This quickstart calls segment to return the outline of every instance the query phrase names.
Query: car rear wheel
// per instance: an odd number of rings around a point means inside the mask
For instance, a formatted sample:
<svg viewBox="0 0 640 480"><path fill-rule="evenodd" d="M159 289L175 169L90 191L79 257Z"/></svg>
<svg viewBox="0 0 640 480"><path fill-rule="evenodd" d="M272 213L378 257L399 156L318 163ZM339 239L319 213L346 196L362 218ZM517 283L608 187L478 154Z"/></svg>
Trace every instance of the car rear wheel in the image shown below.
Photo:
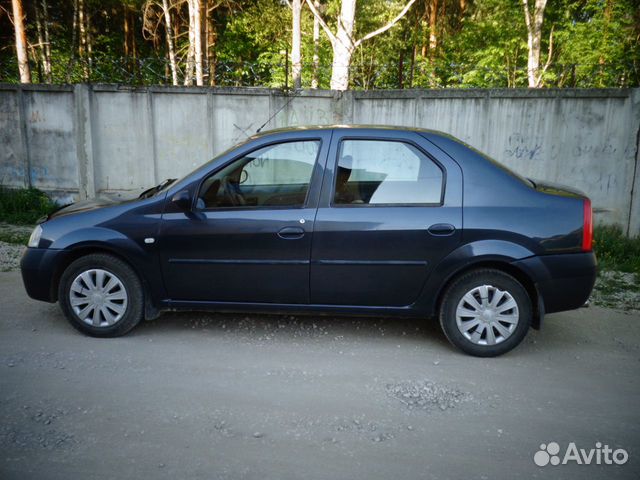
<svg viewBox="0 0 640 480"><path fill-rule="evenodd" d="M486 357L501 355L516 347L525 337L531 323L532 315L531 300L525 288L512 276L502 271L494 269L480 269L463 274L452 282L445 292L440 310L440 322L443 330L450 342L465 352L475 356Z"/></svg>
<svg viewBox="0 0 640 480"><path fill-rule="evenodd" d="M107 254L90 254L76 260L69 265L62 275L59 286L58 298L63 312L73 326L83 333L98 337L114 337L124 335L137 325L142 320L144 305L143 289L139 278L130 266L118 258Z"/></svg>

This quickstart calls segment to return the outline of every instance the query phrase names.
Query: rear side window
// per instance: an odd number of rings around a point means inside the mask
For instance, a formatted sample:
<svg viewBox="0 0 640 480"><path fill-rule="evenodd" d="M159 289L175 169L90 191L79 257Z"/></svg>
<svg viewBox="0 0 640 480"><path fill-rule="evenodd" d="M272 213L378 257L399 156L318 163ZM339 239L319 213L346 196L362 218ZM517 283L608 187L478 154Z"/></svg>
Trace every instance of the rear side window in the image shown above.
<svg viewBox="0 0 640 480"><path fill-rule="evenodd" d="M437 164L411 144L398 141L364 140L344 140L340 144L333 203L339 205L378 205L441 204L443 181L443 172Z"/></svg>

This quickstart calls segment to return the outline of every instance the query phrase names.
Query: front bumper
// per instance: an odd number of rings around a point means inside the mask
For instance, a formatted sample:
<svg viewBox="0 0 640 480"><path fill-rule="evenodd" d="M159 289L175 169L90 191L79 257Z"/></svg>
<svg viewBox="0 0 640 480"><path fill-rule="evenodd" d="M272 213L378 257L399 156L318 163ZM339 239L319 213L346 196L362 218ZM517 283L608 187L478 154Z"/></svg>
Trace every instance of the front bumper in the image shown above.
<svg viewBox="0 0 640 480"><path fill-rule="evenodd" d="M514 262L513 265L526 272L535 283L545 313L551 313L579 308L587 301L592 291L595 282L597 270L597 262L594 252L536 256Z"/></svg>
<svg viewBox="0 0 640 480"><path fill-rule="evenodd" d="M32 248L27 248L23 255L20 263L23 282L28 295L34 299L49 302L57 302L57 282L61 268L65 261L69 252L64 250Z"/></svg>

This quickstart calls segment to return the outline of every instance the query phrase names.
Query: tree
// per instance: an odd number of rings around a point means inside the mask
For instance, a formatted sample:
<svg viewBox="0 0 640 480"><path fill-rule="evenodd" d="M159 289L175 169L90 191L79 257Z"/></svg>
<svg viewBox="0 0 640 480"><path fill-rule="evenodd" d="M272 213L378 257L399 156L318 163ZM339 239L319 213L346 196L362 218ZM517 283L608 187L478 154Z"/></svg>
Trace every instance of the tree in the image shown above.
<svg viewBox="0 0 640 480"><path fill-rule="evenodd" d="M194 69L195 67L195 73L196 85L201 86L205 83L203 82L202 53L202 38L201 9L200 0L188 0L188 12L189 20L188 35L189 43L187 55L187 63L184 81L184 85L192 85Z"/></svg>
<svg viewBox="0 0 640 480"><path fill-rule="evenodd" d="M407 12L415 0L410 0L396 17L382 27L367 34L358 40L354 40L354 36L356 5L356 0L342 0L340 12L337 19L337 30L335 34L330 29L311 0L306 0L307 4L329 38L333 50L332 71L330 88L334 90L347 90L349 85L349 70L353 53L363 42L392 28Z"/></svg>
<svg viewBox="0 0 640 480"><path fill-rule="evenodd" d="M2 81L21 82L28 67L32 82L64 81L68 83L88 81L134 84L184 83L191 84L208 84L281 88L285 83L285 51L293 62L294 86L299 84L316 88L412 88L467 87L632 87L640 85L640 11L637 0L416 0L393 27L393 21L409 0L300 0L299 36L293 13L293 0L17 0L23 13L16 15L0 2L0 73ZM387 28L384 35L378 35L380 24ZM23 25L13 23L14 15Z"/></svg>
<svg viewBox="0 0 640 480"><path fill-rule="evenodd" d="M320 27L320 25L317 17L314 14L313 19L313 70L312 75L311 88L316 89L318 88L318 73L320 60L319 53ZM314 5L318 10L319 6L319 0L314 0Z"/></svg>
<svg viewBox="0 0 640 480"><path fill-rule="evenodd" d="M291 52L293 84L294 89L300 89L302 81L301 47L301 0L292 0L291 6L292 10L292 48Z"/></svg>
<svg viewBox="0 0 640 480"><path fill-rule="evenodd" d="M178 85L177 69L176 64L176 60L173 41L172 34L172 27L171 16L170 14L168 0L162 0L162 4L163 14L165 22L165 37L167 45L168 53L173 85Z"/></svg>
<svg viewBox="0 0 640 480"><path fill-rule="evenodd" d="M41 82L43 76L47 83L51 83L52 79L51 64L51 52L49 40L49 22L48 9L46 0L41 0L41 2L36 2L34 5L38 43L40 54L40 61L42 69Z"/></svg>
<svg viewBox="0 0 640 480"><path fill-rule="evenodd" d="M20 79L20 83L31 83L31 76L27 51L27 44L24 23L24 14L21 0L12 0L13 18L15 37L15 45L18 63Z"/></svg>
<svg viewBox="0 0 640 480"><path fill-rule="evenodd" d="M541 70L540 65L541 43L543 21L547 0L536 0L532 12L529 5L529 0L522 0L527 31L528 60L527 67L527 71L529 87L534 88L540 88L543 74L550 62L552 45L552 36L550 42L550 51L549 60L546 67Z"/></svg>

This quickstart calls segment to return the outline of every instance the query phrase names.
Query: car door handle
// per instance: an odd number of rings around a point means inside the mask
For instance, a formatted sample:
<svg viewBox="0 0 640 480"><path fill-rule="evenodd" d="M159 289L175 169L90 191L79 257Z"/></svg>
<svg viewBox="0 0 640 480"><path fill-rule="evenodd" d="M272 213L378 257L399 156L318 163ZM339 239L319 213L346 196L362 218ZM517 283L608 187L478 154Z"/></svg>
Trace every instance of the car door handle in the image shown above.
<svg viewBox="0 0 640 480"><path fill-rule="evenodd" d="M286 239L298 239L303 237L305 233L304 229L297 227L285 227L278 231L277 235L281 238Z"/></svg>
<svg viewBox="0 0 640 480"><path fill-rule="evenodd" d="M437 223L439 224L434 224L429 227L428 230L429 233L434 236L448 236L452 235L455 231L455 227L453 225L445 223Z"/></svg>

